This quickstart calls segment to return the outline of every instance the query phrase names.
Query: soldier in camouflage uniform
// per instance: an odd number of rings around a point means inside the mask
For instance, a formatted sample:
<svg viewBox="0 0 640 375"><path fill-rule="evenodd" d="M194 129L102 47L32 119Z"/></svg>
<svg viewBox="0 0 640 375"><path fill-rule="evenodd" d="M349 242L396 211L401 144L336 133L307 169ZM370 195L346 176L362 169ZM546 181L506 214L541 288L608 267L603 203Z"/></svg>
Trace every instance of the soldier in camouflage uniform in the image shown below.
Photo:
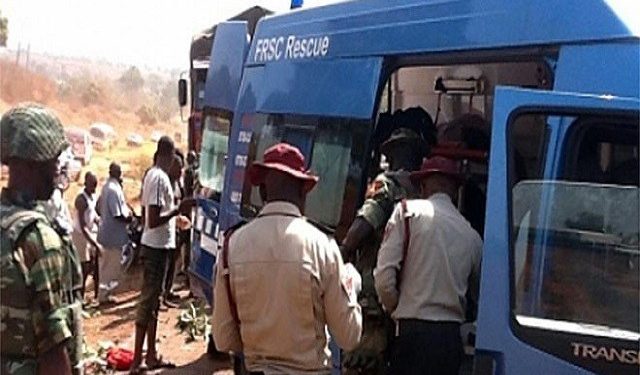
<svg viewBox="0 0 640 375"><path fill-rule="evenodd" d="M82 277L77 255L66 232L46 214L45 206L54 188L59 171L58 158L62 150L68 147L60 121L50 110L35 104L22 104L6 112L0 120L1 162L9 167L8 187L2 190L0 197L1 250L0 259L0 322L1 342L0 373L13 375L34 374L82 374L78 364L82 349L80 290Z"/></svg>
<svg viewBox="0 0 640 375"><path fill-rule="evenodd" d="M362 290L359 296L359 302L362 307L364 324L362 342L355 351L343 354L343 366L345 374L384 374L387 366L386 350L391 320L382 309L375 291L373 273L376 264L378 251L386 224L392 213L396 203L405 198L413 198L418 192L409 179L410 172L419 169L423 158L428 155L430 148L435 142L435 127L427 113L420 126L424 127L423 132L413 131L417 126L404 127L402 123L380 147L380 151L386 156L389 163L389 171L380 174L375 178L368 191L366 199L349 230L341 247L344 259L356 258L355 264L362 277ZM400 116L400 120L411 120L410 116ZM428 142L420 133L427 135Z"/></svg>

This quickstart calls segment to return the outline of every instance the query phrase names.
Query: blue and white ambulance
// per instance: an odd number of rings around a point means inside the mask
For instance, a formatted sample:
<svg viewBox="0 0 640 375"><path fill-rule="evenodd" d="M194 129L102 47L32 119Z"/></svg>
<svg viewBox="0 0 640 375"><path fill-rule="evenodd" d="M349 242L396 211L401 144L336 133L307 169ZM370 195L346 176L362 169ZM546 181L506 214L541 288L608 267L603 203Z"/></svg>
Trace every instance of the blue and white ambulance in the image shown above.
<svg viewBox="0 0 640 375"><path fill-rule="evenodd" d="M341 241L363 200L369 177L380 168L376 140L383 125L378 121L383 114L420 105L442 125L468 113L480 115L490 126L491 139L488 159L463 160L467 177L482 193L483 198L459 206L463 213L477 205L484 207L484 239L474 372L494 374L637 374L640 369L639 347L640 337L640 197L638 177L640 82L640 8L635 1L599 0L532 1L518 0L360 0L268 17L260 22L250 46L217 36L215 43L225 43L227 53L236 57L212 72L223 85L217 95L224 104L209 121L210 134L203 144L216 161L204 174L220 192L220 205L214 207L218 226L202 223L206 231L212 229L211 243L200 244L216 249L216 233L255 216L263 204L257 190L244 180L246 167L272 145L283 140L299 147L321 181L307 198L305 214Z"/></svg>

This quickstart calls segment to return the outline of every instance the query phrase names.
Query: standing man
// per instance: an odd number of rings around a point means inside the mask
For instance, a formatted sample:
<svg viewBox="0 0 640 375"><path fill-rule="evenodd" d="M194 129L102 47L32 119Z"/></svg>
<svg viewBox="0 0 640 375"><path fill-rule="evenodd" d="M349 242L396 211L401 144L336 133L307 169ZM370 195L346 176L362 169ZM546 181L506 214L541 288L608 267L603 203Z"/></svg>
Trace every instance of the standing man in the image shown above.
<svg viewBox="0 0 640 375"><path fill-rule="evenodd" d="M60 121L51 110L36 104L21 104L5 113L0 120L1 162L9 167L9 185L2 190L0 197L1 258L0 307L2 322L0 330L0 373L5 374L81 374L81 369L75 368L82 354L82 325L80 295L82 275L76 252L66 231L46 216L44 204L52 194L59 172L58 157L68 145Z"/></svg>
<svg viewBox="0 0 640 375"><path fill-rule="evenodd" d="M198 193L199 180L198 167L198 158L196 153L194 150L190 150L187 155L187 167L184 173L184 192L186 198L195 198ZM184 244L182 256L182 268L181 273L184 274L188 289L190 289L190 280L188 271L189 269L191 257L191 232L190 230L183 236ZM192 295L191 290L188 294Z"/></svg>
<svg viewBox="0 0 640 375"><path fill-rule="evenodd" d="M96 209L96 200L94 196L97 186L97 177L91 172L85 173L84 188L78 195L75 200L76 216L74 223L74 230L72 234L72 239L79 256L82 266L83 279L82 288L82 293L84 297L86 281L89 274L93 273L94 283L99 283L94 265L98 263L93 261L103 252L102 246L97 241L97 237L99 218ZM96 293L95 298L98 299L98 288L95 288Z"/></svg>
<svg viewBox="0 0 640 375"><path fill-rule="evenodd" d="M136 315L135 330L135 346L134 357L131 369L132 374L141 373L142 353L145 336L147 337L147 345L146 364L149 369L176 367L173 363L164 360L158 354L156 348L156 335L158 311L168 257L170 251L175 251L176 243L176 220L182 225L188 224L189 220L179 213L189 212L193 204L193 200L185 199L177 209L174 200L173 186L168 174L174 162L175 148L173 141L168 136L163 136L158 142L154 165L147 173L143 181L142 200L145 216L143 233L141 241L142 249L145 255L143 283Z"/></svg>
<svg viewBox="0 0 640 375"><path fill-rule="evenodd" d="M174 308L178 307L179 295L173 292L173 283L175 275L175 267L178 255L184 243L185 233L188 235L191 231L176 227L176 248L168 251L168 258L164 282L163 304L168 307ZM183 197L184 193L182 186L182 173L184 161L180 152L176 150L172 166L169 171L169 178L172 184L174 195L174 205L179 205Z"/></svg>
<svg viewBox="0 0 640 375"><path fill-rule="evenodd" d="M196 188L198 183L198 164L196 152L192 150L187 154L187 167L184 174L184 184L185 196L189 198L194 197L196 192Z"/></svg>
<svg viewBox="0 0 640 375"><path fill-rule="evenodd" d="M122 172L119 163L112 162L109 167L109 177L102 189L99 201L101 220L98 233L98 242L104 249L101 255L99 267L100 285L98 300L100 304L108 304L115 303L115 299L111 294L117 286L121 271L120 260L123 246L128 242L127 224L131 222L133 218L132 214L127 205L122 187Z"/></svg>
<svg viewBox="0 0 640 375"><path fill-rule="evenodd" d="M412 374L458 374L463 352L459 326L465 320L466 295L469 288L471 298L477 299L478 294L482 241L478 234L458 211L454 203L462 179L456 162L443 157L434 157L425 161L421 169L411 174L411 180L420 185L422 199L404 201L396 206L387 226L374 273L376 290L386 311L390 313L395 323L395 336L392 344L390 373L399 375Z"/></svg>
<svg viewBox="0 0 640 375"><path fill-rule="evenodd" d="M264 162L254 162L247 172L252 185L261 186L267 202L256 218L233 234L227 232L222 256L218 257L214 295L212 330L216 345L220 351L243 352L248 370L257 373L296 373L329 374L331 369L330 352L328 348L327 328L338 345L344 349L353 349L360 340L362 319L360 307L357 303L353 286L359 278L356 271L347 271L336 243L306 220L302 214L307 193L316 185L319 178L306 172L304 157L296 147L282 143L265 150Z"/></svg>
<svg viewBox="0 0 640 375"><path fill-rule="evenodd" d="M359 302L362 306L364 318L364 330L362 343L356 350L345 354L343 364L348 374L366 373L371 374L384 374L386 366L386 351L389 334L389 319L380 306L374 287L373 272L383 231L396 203L404 198L417 196L417 192L409 178L410 172L418 169L423 159L429 152L435 141L435 127L427 113L423 111L425 115L416 119L401 112L395 114L392 120L400 125L380 147L380 151L388 158L390 170L377 176L373 183L373 190L360 209L342 244L342 252L345 257L356 257L356 266L363 279L363 287L359 297ZM409 127L425 129L421 134L427 134L427 140Z"/></svg>

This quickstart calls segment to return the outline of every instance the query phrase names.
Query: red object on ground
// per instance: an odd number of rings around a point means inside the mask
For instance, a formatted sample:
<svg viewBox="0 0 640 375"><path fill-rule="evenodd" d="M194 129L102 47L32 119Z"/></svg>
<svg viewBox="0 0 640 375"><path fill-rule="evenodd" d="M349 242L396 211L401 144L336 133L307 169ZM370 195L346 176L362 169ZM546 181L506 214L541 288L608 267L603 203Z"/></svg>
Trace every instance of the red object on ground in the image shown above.
<svg viewBox="0 0 640 375"><path fill-rule="evenodd" d="M109 366L117 370L121 371L125 370L129 370L132 364L134 355L133 351L126 349L113 347L108 350L107 355L107 362Z"/></svg>

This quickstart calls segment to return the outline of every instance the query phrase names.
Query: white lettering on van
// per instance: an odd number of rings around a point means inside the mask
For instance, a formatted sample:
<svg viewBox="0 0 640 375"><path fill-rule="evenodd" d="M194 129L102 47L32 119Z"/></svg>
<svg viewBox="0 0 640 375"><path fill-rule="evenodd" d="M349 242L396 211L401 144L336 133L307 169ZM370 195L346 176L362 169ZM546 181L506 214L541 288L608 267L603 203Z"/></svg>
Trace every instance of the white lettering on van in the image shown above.
<svg viewBox="0 0 640 375"><path fill-rule="evenodd" d="M252 131L241 131L239 132L238 141L240 143L247 143L251 142Z"/></svg>
<svg viewBox="0 0 640 375"><path fill-rule="evenodd" d="M245 155L236 155L235 161L235 165L238 167L246 167L247 163L247 156Z"/></svg>
<svg viewBox="0 0 640 375"><path fill-rule="evenodd" d="M266 38L256 40L255 46L254 59L255 62L266 62L277 61L281 59L292 59L315 58L325 57L329 53L330 47L330 38L327 36L300 38L290 34L286 39L282 36L278 37Z"/></svg>
<svg viewBox="0 0 640 375"><path fill-rule="evenodd" d="M232 191L231 194L230 199L232 203L236 204L241 202L242 197L242 193L238 191Z"/></svg>
<svg viewBox="0 0 640 375"><path fill-rule="evenodd" d="M617 362L634 365L640 365L640 352L636 350L611 347L599 347L592 345L581 343L571 343L573 350L573 355L580 358L596 360L604 360L608 362Z"/></svg>

